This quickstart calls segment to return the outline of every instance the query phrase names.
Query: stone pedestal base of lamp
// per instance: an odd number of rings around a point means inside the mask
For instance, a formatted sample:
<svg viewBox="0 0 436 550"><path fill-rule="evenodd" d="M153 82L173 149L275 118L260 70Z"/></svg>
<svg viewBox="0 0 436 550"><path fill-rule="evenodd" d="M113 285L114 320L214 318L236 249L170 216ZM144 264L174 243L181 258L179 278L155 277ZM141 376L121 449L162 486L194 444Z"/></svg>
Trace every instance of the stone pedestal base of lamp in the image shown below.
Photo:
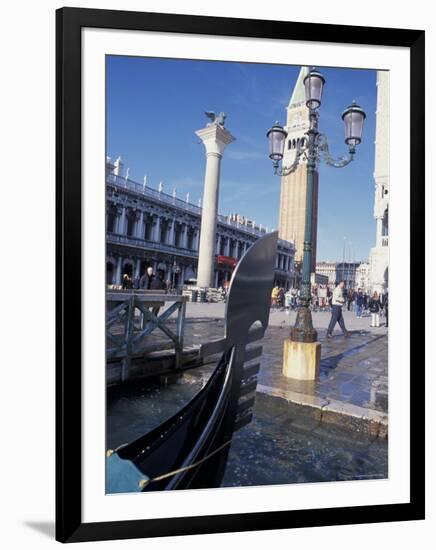
<svg viewBox="0 0 436 550"><path fill-rule="evenodd" d="M320 342L296 342L290 339L284 340L283 365L283 376L299 380L317 380L319 377L320 368L321 346Z"/></svg>

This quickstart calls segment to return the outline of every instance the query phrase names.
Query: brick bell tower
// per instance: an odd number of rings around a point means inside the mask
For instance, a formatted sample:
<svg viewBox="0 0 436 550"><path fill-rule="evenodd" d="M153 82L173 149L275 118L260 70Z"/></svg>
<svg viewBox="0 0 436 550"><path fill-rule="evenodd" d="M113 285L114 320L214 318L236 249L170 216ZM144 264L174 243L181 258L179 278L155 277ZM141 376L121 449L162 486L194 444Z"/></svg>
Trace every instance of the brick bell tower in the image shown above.
<svg viewBox="0 0 436 550"><path fill-rule="evenodd" d="M292 174L281 177L281 187L279 221L279 237L285 240L295 242L295 261L301 263L303 258L304 232L306 213L307 168L305 160L301 159L298 167ZM287 117L285 129L288 133L284 151L283 166L288 166L294 161L297 148L306 138L304 134L309 128L309 110L306 105L304 79L309 71L309 67L302 67L298 77L289 103L287 107ZM316 261L317 239L318 184L318 174L316 171L314 180L313 197L313 220L312 233L313 237L312 252L312 272L315 271Z"/></svg>

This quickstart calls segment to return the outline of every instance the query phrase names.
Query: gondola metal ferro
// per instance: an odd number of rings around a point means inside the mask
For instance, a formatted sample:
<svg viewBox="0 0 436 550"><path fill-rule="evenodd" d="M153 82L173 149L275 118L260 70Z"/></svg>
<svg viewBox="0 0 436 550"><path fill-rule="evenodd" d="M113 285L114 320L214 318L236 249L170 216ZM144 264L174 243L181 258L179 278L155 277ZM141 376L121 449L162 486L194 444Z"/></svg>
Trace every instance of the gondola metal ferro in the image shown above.
<svg viewBox="0 0 436 550"><path fill-rule="evenodd" d="M277 243L277 231L266 235L253 244L239 262L232 276L226 309L224 338L202 345L200 352L204 358L221 352L221 358L205 386L176 414L148 433L136 440L107 453L106 484L107 493L135 492L161 490L220 487L222 481L233 433L251 422L262 348L258 341L262 339L268 325Z"/></svg>

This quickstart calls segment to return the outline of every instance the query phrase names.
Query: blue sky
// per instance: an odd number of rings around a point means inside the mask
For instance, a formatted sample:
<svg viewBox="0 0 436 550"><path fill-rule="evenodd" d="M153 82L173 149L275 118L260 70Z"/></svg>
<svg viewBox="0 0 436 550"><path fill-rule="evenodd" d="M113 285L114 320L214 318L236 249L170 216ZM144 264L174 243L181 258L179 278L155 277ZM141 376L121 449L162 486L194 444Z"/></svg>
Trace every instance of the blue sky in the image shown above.
<svg viewBox="0 0 436 550"><path fill-rule="evenodd" d="M237 139L226 149L222 163L219 211L225 215L235 211L273 229L278 227L280 178L273 175L265 131L277 120L285 124L285 111L299 72L300 66L181 60L135 57L107 56L107 154L114 160L119 154L129 169L130 178L141 183L146 173L150 187L157 188L160 181L164 181L164 191L170 193L176 188L178 197L184 198L189 191L191 202L196 203L202 192L205 164L204 147L194 133L208 122L204 114L206 110L227 113L226 126ZM328 135L331 153L336 156L344 154L342 112L354 98L367 112L363 141L353 162L345 168L337 169L320 164L319 220L318 225L318 260L342 260L344 237L347 238L346 259L365 260L375 239L375 224L373 219L375 111L376 107L376 71L370 70L340 69L319 67L326 79L319 128Z"/></svg>

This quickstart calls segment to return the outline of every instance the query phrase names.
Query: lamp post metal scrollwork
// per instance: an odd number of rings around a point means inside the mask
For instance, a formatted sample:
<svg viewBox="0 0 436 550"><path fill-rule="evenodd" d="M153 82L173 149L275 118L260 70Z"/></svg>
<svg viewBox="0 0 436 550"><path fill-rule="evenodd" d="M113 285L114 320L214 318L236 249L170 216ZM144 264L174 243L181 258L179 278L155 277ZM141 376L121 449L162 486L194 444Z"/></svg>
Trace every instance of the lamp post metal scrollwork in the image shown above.
<svg viewBox="0 0 436 550"><path fill-rule="evenodd" d="M345 142L348 147L348 154L335 160L330 154L326 135L318 131L319 108L321 104L321 100L325 79L317 70L313 69L307 74L304 80L306 99L306 105L309 110L309 127L303 140L299 140L295 154L295 159L290 166L280 166L284 153L284 148L288 132L277 122L267 133L270 147L270 157L273 162L274 175L285 176L295 171L302 161L307 163L306 209L303 254L302 277L300 289L300 303L295 324L291 331L291 340L298 342L315 342L317 338L317 333L313 326L310 308L311 296L311 287L312 245L313 239L312 232L314 175L322 156L325 163L332 167L341 168L349 164L353 159L356 152L356 146L361 142L363 125L366 114L354 101L342 114L345 130Z"/></svg>

